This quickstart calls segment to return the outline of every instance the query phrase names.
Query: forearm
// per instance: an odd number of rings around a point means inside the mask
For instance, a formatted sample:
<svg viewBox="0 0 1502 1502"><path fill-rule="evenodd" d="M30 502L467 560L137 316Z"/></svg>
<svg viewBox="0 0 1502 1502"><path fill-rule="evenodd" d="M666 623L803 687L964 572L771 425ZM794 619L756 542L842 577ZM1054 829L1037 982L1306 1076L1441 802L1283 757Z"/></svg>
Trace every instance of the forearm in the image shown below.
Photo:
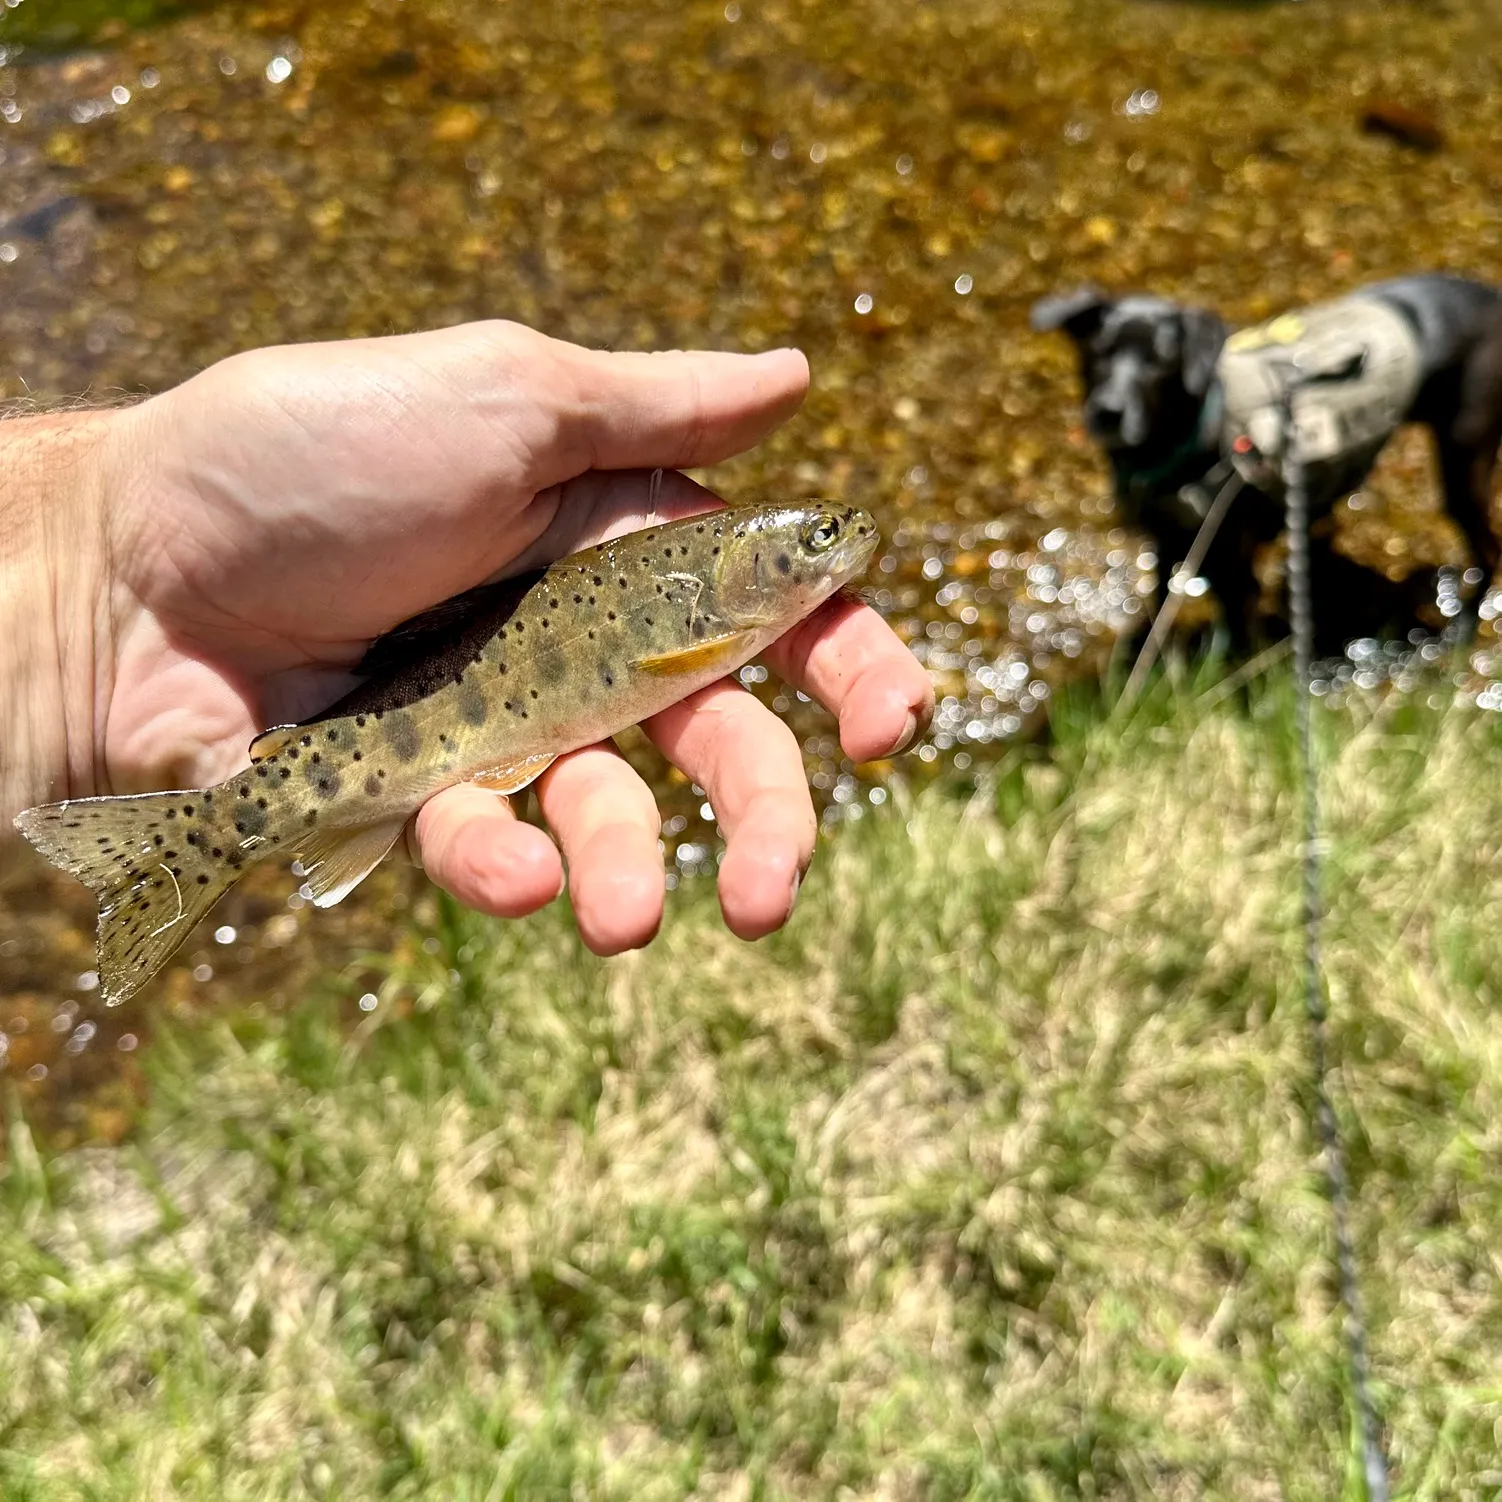
<svg viewBox="0 0 1502 1502"><path fill-rule="evenodd" d="M93 793L105 689L98 677L108 661L102 639L108 635L109 557L102 443L115 413L73 412L0 421L0 831L18 810L38 802Z"/></svg>

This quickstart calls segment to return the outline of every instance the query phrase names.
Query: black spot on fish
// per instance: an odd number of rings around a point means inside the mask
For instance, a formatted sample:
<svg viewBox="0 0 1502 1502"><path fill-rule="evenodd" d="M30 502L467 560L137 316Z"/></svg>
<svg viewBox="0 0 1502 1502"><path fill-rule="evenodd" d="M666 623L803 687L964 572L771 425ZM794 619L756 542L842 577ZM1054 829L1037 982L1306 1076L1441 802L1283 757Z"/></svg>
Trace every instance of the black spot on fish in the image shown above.
<svg viewBox="0 0 1502 1502"><path fill-rule="evenodd" d="M194 811L193 805L188 804L183 806L182 812L184 817L192 818Z"/></svg>
<svg viewBox="0 0 1502 1502"><path fill-rule="evenodd" d="M620 588L625 589L628 587L628 580L623 574L619 579L619 584Z"/></svg>
<svg viewBox="0 0 1502 1502"><path fill-rule="evenodd" d="M157 847L161 847L164 845L165 841L163 836L159 834L154 836L154 843Z"/></svg>
<svg viewBox="0 0 1502 1502"><path fill-rule="evenodd" d="M549 601L550 608L555 610L559 608L559 603L558 599L554 598Z"/></svg>
<svg viewBox="0 0 1502 1502"><path fill-rule="evenodd" d="M785 575L789 573L791 566L791 561L788 554L784 552L779 554L776 559L775 565L779 572Z"/></svg>
<svg viewBox="0 0 1502 1502"><path fill-rule="evenodd" d="M543 629L548 629L550 625L549 619L545 617L541 619L540 624Z"/></svg>
<svg viewBox="0 0 1502 1502"><path fill-rule="evenodd" d="M597 589L602 583L602 577L597 574L592 576L592 582Z"/></svg>
<svg viewBox="0 0 1502 1502"><path fill-rule="evenodd" d="M703 535L705 531L705 525L701 523L696 526L696 534Z"/></svg>
<svg viewBox="0 0 1502 1502"><path fill-rule="evenodd" d="M498 663L498 671L502 676L508 672L507 666L504 662Z"/></svg>
<svg viewBox="0 0 1502 1502"><path fill-rule="evenodd" d="M363 758L363 753L356 749L352 754L352 760L355 762L360 762Z"/></svg>
<svg viewBox="0 0 1502 1502"><path fill-rule="evenodd" d="M689 552L689 548L685 545L681 545L679 551L681 556L687 556Z"/></svg>
<svg viewBox="0 0 1502 1502"><path fill-rule="evenodd" d="M259 777L263 779L269 776L269 769L264 762L255 768L255 774Z"/></svg>
<svg viewBox="0 0 1502 1502"><path fill-rule="evenodd" d="M209 877L204 874L199 874L196 879L198 885L202 886L207 885L209 881Z"/></svg>
<svg viewBox="0 0 1502 1502"><path fill-rule="evenodd" d="M653 617L647 616L643 618L647 627L652 627L654 624Z"/></svg>
<svg viewBox="0 0 1502 1502"><path fill-rule="evenodd" d="M364 790L367 795L373 797L378 796L381 790L380 780L374 774L366 777L364 784Z"/></svg>
<svg viewBox="0 0 1502 1502"><path fill-rule="evenodd" d="M579 594L575 594L573 597L573 603L577 605L582 603L583 596Z"/></svg>
<svg viewBox="0 0 1502 1502"><path fill-rule="evenodd" d="M612 687L614 680L613 674L608 664L602 663L599 668L601 680L606 687Z"/></svg>
<svg viewBox="0 0 1502 1502"><path fill-rule="evenodd" d="M256 806L260 809L264 810L269 806L267 801L264 797L256 799Z"/></svg>
<svg viewBox="0 0 1502 1502"><path fill-rule="evenodd" d="M421 743L417 729L410 717L404 714L393 715L384 727L384 734L393 751L400 761L409 762L418 755Z"/></svg>
<svg viewBox="0 0 1502 1502"><path fill-rule="evenodd" d="M339 732L336 728L328 730L327 735L328 742L335 743L339 740Z"/></svg>
<svg viewBox="0 0 1502 1502"><path fill-rule="evenodd" d="M357 716L355 721L357 728L364 728L367 722L366 717L362 715Z"/></svg>
<svg viewBox="0 0 1502 1502"><path fill-rule="evenodd" d="M213 847L211 851L211 856L215 859L221 859L223 856L223 850L219 847Z"/></svg>
<svg viewBox="0 0 1502 1502"><path fill-rule="evenodd" d="M295 760L299 757L300 753L297 747L290 747L286 753L289 760Z"/></svg>
<svg viewBox="0 0 1502 1502"><path fill-rule="evenodd" d="M312 745L312 739L311 735L304 735L301 739L302 746L307 747Z"/></svg>
<svg viewBox="0 0 1502 1502"><path fill-rule="evenodd" d="M291 775L291 769L287 767L280 768L279 778L284 781L290 779Z"/></svg>
<svg viewBox="0 0 1502 1502"><path fill-rule="evenodd" d="M609 611L607 614L607 621L614 621L618 618L614 611Z"/></svg>
<svg viewBox="0 0 1502 1502"><path fill-rule="evenodd" d="M673 555L671 546L664 549L664 557L670 560Z"/></svg>
<svg viewBox="0 0 1502 1502"><path fill-rule="evenodd" d="M596 603L596 596L590 595L588 598L588 604L593 607Z"/></svg>
<svg viewBox="0 0 1502 1502"><path fill-rule="evenodd" d="M721 552L720 546L716 545L712 550L712 556L718 557Z"/></svg>
<svg viewBox="0 0 1502 1502"><path fill-rule="evenodd" d="M316 786L321 795L332 798L339 790L340 780L337 774L330 773L318 778Z"/></svg>
<svg viewBox="0 0 1502 1502"><path fill-rule="evenodd" d="M322 758L321 753L315 752L311 754L309 759L311 765L317 765L321 763Z"/></svg>
<svg viewBox="0 0 1502 1502"><path fill-rule="evenodd" d="M250 790L248 785L242 784L239 788L239 795L242 799L250 797Z"/></svg>
<svg viewBox="0 0 1502 1502"><path fill-rule="evenodd" d="M530 697L534 700L538 699L539 693L537 689L533 689L529 691L530 693Z"/></svg>
<svg viewBox="0 0 1502 1502"><path fill-rule="evenodd" d="M378 779L383 779L386 777L386 773L384 769L378 769L377 774Z"/></svg>
<svg viewBox="0 0 1502 1502"><path fill-rule="evenodd" d="M587 632L588 640L596 640L596 632L592 629Z"/></svg>
<svg viewBox="0 0 1502 1502"><path fill-rule="evenodd" d="M521 633L524 629L525 624L522 620L515 623L515 628L518 633Z"/></svg>

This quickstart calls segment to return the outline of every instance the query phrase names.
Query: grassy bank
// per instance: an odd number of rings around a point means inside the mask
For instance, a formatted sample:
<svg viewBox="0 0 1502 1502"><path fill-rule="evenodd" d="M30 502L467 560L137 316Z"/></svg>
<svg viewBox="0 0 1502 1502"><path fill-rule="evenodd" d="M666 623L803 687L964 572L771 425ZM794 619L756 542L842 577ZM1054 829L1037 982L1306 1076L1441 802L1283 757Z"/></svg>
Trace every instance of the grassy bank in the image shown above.
<svg viewBox="0 0 1502 1502"><path fill-rule="evenodd" d="M1012 768L973 800L934 794L869 815L823 850L790 931L750 948L724 934L705 885L680 893L652 950L604 964L581 952L561 911L509 928L434 905L427 928L402 943L368 1016L331 984L291 1018L184 1033L157 1044L152 1112L134 1143L49 1164L18 1150L0 1192L0 1492L8 1499L375 1497L1327 1498L1354 1494L1327 1211L1306 1116L1288 705L1275 696L1250 717L1227 703L1140 712L1126 728L1067 713L1058 749ZM1328 960L1377 1387L1404 1497L1481 1498L1502 1490L1502 1293L1496 1248L1502 1220L1502 880L1502 756L1493 727L1474 715L1359 710L1321 716L1331 843Z"/></svg>

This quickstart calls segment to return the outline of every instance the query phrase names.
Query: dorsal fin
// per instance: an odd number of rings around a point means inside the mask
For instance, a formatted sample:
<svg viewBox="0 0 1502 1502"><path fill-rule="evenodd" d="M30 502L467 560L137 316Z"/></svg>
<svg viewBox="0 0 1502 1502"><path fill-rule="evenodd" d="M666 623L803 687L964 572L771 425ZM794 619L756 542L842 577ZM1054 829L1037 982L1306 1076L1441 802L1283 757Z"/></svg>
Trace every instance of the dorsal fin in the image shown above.
<svg viewBox="0 0 1502 1502"><path fill-rule="evenodd" d="M269 728L256 736L249 745L249 756L253 765L280 753L295 741L300 729L298 725L288 724Z"/></svg>
<svg viewBox="0 0 1502 1502"><path fill-rule="evenodd" d="M499 581L483 584L441 602L395 626L373 640L353 671L364 676L394 673L475 634L487 639L510 617L523 595L539 581L541 570Z"/></svg>
<svg viewBox="0 0 1502 1502"><path fill-rule="evenodd" d="M384 712L410 706L438 690L475 661L487 641L507 623L528 591L536 585L543 571L534 571L513 578L475 587L402 622L374 640L352 671L365 680L307 722L318 723L352 715Z"/></svg>

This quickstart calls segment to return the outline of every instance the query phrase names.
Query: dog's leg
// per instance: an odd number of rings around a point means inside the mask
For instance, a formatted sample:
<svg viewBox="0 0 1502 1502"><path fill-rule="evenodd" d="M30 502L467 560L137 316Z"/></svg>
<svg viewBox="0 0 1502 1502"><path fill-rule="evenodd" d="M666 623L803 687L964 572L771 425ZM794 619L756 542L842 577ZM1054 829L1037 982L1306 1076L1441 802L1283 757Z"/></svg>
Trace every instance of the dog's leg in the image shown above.
<svg viewBox="0 0 1502 1502"><path fill-rule="evenodd" d="M1494 310L1462 373L1458 402L1449 424L1433 426L1445 504L1466 535L1477 565L1483 570L1483 584L1466 606L1467 636L1475 628L1479 604L1494 583L1502 547L1492 510L1492 492L1499 447L1502 443L1502 311Z"/></svg>
<svg viewBox="0 0 1502 1502"><path fill-rule="evenodd" d="M1491 499L1499 444L1502 444L1502 414L1498 421L1478 446L1459 442L1451 435L1436 435L1436 447L1445 502L1450 513L1465 534L1477 566L1482 570L1483 580L1477 592L1466 600L1462 620L1465 637L1470 637L1477 625L1479 605L1493 585L1502 550L1492 515Z"/></svg>

